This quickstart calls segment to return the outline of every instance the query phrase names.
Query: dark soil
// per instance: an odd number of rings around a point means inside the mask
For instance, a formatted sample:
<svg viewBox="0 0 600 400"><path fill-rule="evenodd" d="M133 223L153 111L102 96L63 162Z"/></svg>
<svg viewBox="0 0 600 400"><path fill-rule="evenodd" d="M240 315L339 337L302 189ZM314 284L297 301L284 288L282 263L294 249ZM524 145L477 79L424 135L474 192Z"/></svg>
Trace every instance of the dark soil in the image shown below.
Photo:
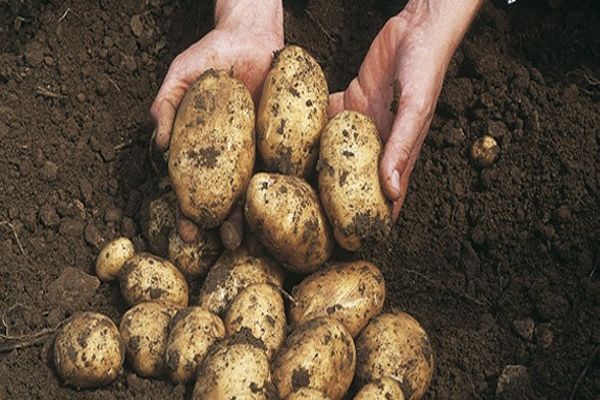
<svg viewBox="0 0 600 400"><path fill-rule="evenodd" d="M504 391L541 399L568 399L577 382L576 399L597 399L600 392L600 360L589 359L600 344L600 106L600 3L593 1L521 1L507 12L486 7L453 60L431 130L414 173L408 198L390 240L364 254L381 266L389 288L388 304L413 314L429 332L438 363L428 399L493 399L500 374L507 365L520 364L527 368L529 379L521 374L515 382L531 382L531 387ZM147 110L173 57L212 27L209 2L153 0L91 1L3 0L0 6L0 314L4 316L0 331L11 335L30 334L57 325L75 309L98 310L118 321L125 309L116 284L88 284L80 292L83 301L74 301L72 296L51 296L54 281L70 266L92 275L97 251L107 239L120 235L134 237L140 235L140 206L158 193L158 181L148 159L148 143L152 127ZM332 90L342 89L354 76L374 35L397 6L394 1L313 0L289 2L285 16L287 40L310 49L324 68ZM0 352L0 399L42 398L145 399L184 398L191 390L167 382L142 379L128 371L108 388L78 392L63 386L49 363L50 336L27 348ZM468 160L470 145L485 132L497 138L502 152L493 167L480 170ZM0 351L8 342L0 340Z"/></svg>

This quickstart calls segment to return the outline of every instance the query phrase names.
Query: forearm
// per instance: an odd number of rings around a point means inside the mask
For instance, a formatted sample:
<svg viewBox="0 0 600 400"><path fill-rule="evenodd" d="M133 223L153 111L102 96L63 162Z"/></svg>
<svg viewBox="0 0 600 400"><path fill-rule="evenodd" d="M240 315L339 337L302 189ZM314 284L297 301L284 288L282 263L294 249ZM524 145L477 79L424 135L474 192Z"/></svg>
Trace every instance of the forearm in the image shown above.
<svg viewBox="0 0 600 400"><path fill-rule="evenodd" d="M215 11L215 24L218 29L242 29L249 33L258 33L262 34L267 33L283 39L283 9L282 0L261 0L258 2L255 0L216 0Z"/></svg>

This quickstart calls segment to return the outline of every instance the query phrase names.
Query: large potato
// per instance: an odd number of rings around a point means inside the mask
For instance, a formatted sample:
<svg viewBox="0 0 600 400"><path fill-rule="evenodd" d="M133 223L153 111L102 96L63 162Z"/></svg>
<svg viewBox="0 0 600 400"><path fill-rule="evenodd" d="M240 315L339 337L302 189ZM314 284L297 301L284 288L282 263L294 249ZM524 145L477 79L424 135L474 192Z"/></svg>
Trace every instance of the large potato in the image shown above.
<svg viewBox="0 0 600 400"><path fill-rule="evenodd" d="M333 227L334 235L338 244L346 250L355 251L368 241L380 241L389 234L391 227L391 208L381 189L378 171L380 155L382 150L381 142L375 125L371 119L354 111L345 111L340 113L327 124L321 136L318 180L320 197L327 215Z"/></svg>
<svg viewBox="0 0 600 400"><path fill-rule="evenodd" d="M281 398L285 397L291 393L303 387L309 387L320 391L332 400L341 399L348 389L353 379L356 363L356 355L354 343L352 337L346 329L339 321L329 318L317 318L308 322L294 330L287 339L283 347L276 356L272 365L273 381Z"/></svg>
<svg viewBox="0 0 600 400"><path fill-rule="evenodd" d="M180 383L189 381L195 374L200 363L204 360L210 349L217 341L225 336L225 328L220 318L202 307L190 307L178 311L171 321L165 353L165 362L171 379L175 382Z"/></svg>
<svg viewBox="0 0 600 400"><path fill-rule="evenodd" d="M252 177L247 191L245 209L245 215L251 229L266 248L290 270L301 273L309 273L314 271L330 257L333 249L333 241L330 229L316 193L310 185L300 178L277 174L259 173Z"/></svg>
<svg viewBox="0 0 600 400"><path fill-rule="evenodd" d="M86 388L104 385L114 381L122 367L125 355L124 347L118 330L114 323L107 317L101 314L91 312L75 313L66 324L58 331L54 345L54 363L58 373L66 384L80 388Z"/></svg>
<svg viewBox="0 0 600 400"><path fill-rule="evenodd" d="M303 387L287 396L284 400L331 400L324 395L321 391L307 387Z"/></svg>
<svg viewBox="0 0 600 400"><path fill-rule="evenodd" d="M205 228L212 228L221 224L244 192L252 173L255 159L254 106L250 93L243 83L224 71L208 70L188 89L179 107L173 129L171 138L168 167L172 184L177 194L181 210L186 216Z"/></svg>
<svg viewBox="0 0 600 400"><path fill-rule="evenodd" d="M392 378L399 383L407 400L417 400L422 398L426 392L431 381L434 369L434 355L427 334L415 319L406 313L388 313L377 316L366 326L357 339L356 346L358 357L357 378L364 384L387 377Z"/></svg>
<svg viewBox="0 0 600 400"><path fill-rule="evenodd" d="M404 400L405 398L399 383L390 378L383 378L383 379L372 382L364 386L357 394L354 398L354 400L378 400L382 399L389 400Z"/></svg>
<svg viewBox="0 0 600 400"><path fill-rule="evenodd" d="M198 372L198 377L194 389L193 400L229 400L233 399L254 400L267 400L275 398L275 390L272 384L267 356L263 349L243 340L226 340L215 347L206 358Z"/></svg>
<svg viewBox="0 0 600 400"><path fill-rule="evenodd" d="M118 276L120 271L128 259L132 257L135 253L135 249L133 243L127 237L120 237L107 244L99 253L96 264L96 274L101 281L106 282L116 279Z"/></svg>
<svg viewBox="0 0 600 400"><path fill-rule="evenodd" d="M284 276L280 268L267 256L255 256L245 247L241 247L233 251L227 251L221 255L209 272L203 284L198 300L199 305L218 315L222 315L228 309L231 302L238 294L242 290L248 286L257 283L267 283L282 288Z"/></svg>
<svg viewBox="0 0 600 400"><path fill-rule="evenodd" d="M270 284L262 283L252 285L242 290L232 302L224 319L225 327L228 335L233 335L237 333L247 333L262 341L266 349L267 356L269 361L285 340L286 332L286 317L284 304L280 289Z"/></svg>
<svg viewBox="0 0 600 400"><path fill-rule="evenodd" d="M178 309L173 306L155 302L150 302L139 304L128 310L123 316L119 327L120 333L126 348L127 361L138 375L145 377L157 377L164 371L164 355L167 342L169 324Z"/></svg>
<svg viewBox="0 0 600 400"><path fill-rule="evenodd" d="M371 318L380 313L383 307L386 293L384 279L378 268L368 261L355 261L346 263L335 264L322 271L318 271L308 277L293 289L292 295L295 300L290 311L290 320L293 325L300 325L309 320L318 317L328 316L336 319L343 323L354 338Z"/></svg>
<svg viewBox="0 0 600 400"><path fill-rule="evenodd" d="M179 306L184 307L188 306L189 296L189 289L185 278L179 270L172 264L168 261L147 253L139 253L126 262L119 275L121 292L126 301L132 306L144 302L154 301L168 303Z"/></svg>
<svg viewBox="0 0 600 400"><path fill-rule="evenodd" d="M172 230L169 239L169 259L184 275L190 279L204 277L220 255L222 248L217 230L205 230L198 227L198 237L193 243L185 243L180 237L176 229Z"/></svg>
<svg viewBox="0 0 600 400"><path fill-rule="evenodd" d="M288 175L307 176L314 170L318 153L318 145L321 132L327 121L328 109L328 89L325 77L318 63L302 48L295 46L287 46L276 55L272 68L266 78L257 116L257 145L259 153L267 170Z"/></svg>

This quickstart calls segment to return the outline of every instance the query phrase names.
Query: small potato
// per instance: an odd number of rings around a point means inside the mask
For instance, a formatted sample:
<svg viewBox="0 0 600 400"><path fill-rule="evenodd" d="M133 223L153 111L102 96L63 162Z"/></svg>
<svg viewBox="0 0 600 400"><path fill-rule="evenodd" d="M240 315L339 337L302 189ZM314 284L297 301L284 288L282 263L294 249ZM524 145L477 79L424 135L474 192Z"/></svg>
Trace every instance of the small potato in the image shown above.
<svg viewBox="0 0 600 400"><path fill-rule="evenodd" d="M222 223L243 194L253 171L255 156L255 136L254 129L255 117L253 100L246 86L227 72L210 69L203 73L200 77L187 91L178 109L171 137L168 166L172 185L176 192L181 210L184 214L204 228L214 228Z"/></svg>
<svg viewBox="0 0 600 400"><path fill-rule="evenodd" d="M120 333L125 345L127 359L133 370L139 375L145 377L157 377L164 371L164 354L167 342L169 323L177 311L177 307L155 302L150 302L139 304L130 309L123 315L119 329Z"/></svg>
<svg viewBox="0 0 600 400"><path fill-rule="evenodd" d="M338 320L343 323L352 336L356 337L372 317L380 313L383 307L386 293L384 279L378 268L368 261L355 261L347 263L335 264L322 271L318 271L308 277L293 289L292 295L295 300L290 309L290 318L292 325L296 326L314 318L327 316Z"/></svg>
<svg viewBox="0 0 600 400"><path fill-rule="evenodd" d="M242 290L248 286L257 283L267 283L279 287L283 287L283 274L280 268L267 256L254 256L246 247L241 247L235 250L223 253L209 272L203 284L198 301L199 305L218 315L222 316L229 307L231 302L238 294Z"/></svg>
<svg viewBox="0 0 600 400"><path fill-rule="evenodd" d="M381 188L378 170L382 146L376 126L370 118L353 111L344 111L335 116L326 126L321 136L318 180L320 197L325 211L332 225L335 238L338 244L346 250L355 251L362 247L365 243L382 241L389 234L391 227L391 205L386 198Z"/></svg>
<svg viewBox="0 0 600 400"><path fill-rule="evenodd" d="M135 254L135 249L133 243L128 238L120 237L108 243L99 253L96 263L96 274L101 281L106 282L116 279L125 262Z"/></svg>
<svg viewBox="0 0 600 400"><path fill-rule="evenodd" d="M269 400L275 398L275 390L272 384L271 379L268 359L264 350L248 342L235 340L227 340L217 345L206 358L199 369L198 376L194 389L193 400L228 400L232 399L255 400Z"/></svg>
<svg viewBox="0 0 600 400"><path fill-rule="evenodd" d="M417 400L422 398L430 385L434 369L434 355L427 334L415 319L406 313L399 312L382 314L376 317L366 326L357 339L356 346L358 356L357 379L364 384L387 377L392 378L399 383L407 400Z"/></svg>
<svg viewBox="0 0 600 400"><path fill-rule="evenodd" d="M171 191L151 201L143 204L141 222L143 235L147 240L153 253L162 257L167 257L169 244L169 235L176 225L176 214L177 200L174 193Z"/></svg>
<svg viewBox="0 0 600 400"><path fill-rule="evenodd" d="M321 132L327 121L328 111L328 89L325 77L319 65L308 52L297 46L287 46L275 56L272 68L266 78L257 116L257 147L266 169L273 172L304 177L313 172L318 154L318 145Z"/></svg>
<svg viewBox="0 0 600 400"><path fill-rule="evenodd" d="M473 143L471 150L471 158L479 167L483 168L490 167L497 159L499 155L500 150L498 145L496 141L492 136L485 135L477 140Z"/></svg>
<svg viewBox="0 0 600 400"><path fill-rule="evenodd" d="M287 396L284 400L331 400L324 395L321 391L315 389L304 387L294 392Z"/></svg>
<svg viewBox="0 0 600 400"><path fill-rule="evenodd" d="M286 335L286 318L284 302L281 293L278 288L270 284L262 283L251 285L242 290L232 302L226 314L224 321L226 329L228 335L245 332L262 341L266 349L267 356L270 360L283 343Z"/></svg>
<svg viewBox="0 0 600 400"><path fill-rule="evenodd" d="M258 173L251 180L247 191L245 209L245 215L250 227L262 244L279 260L283 262L288 269L300 273L311 273L321 266L331 255L333 248L333 241L330 229L316 193L310 185L300 178L276 174Z"/></svg>
<svg viewBox="0 0 600 400"><path fill-rule="evenodd" d="M354 400L378 400L382 399L389 400L403 400L405 399L399 383L390 378L383 378L383 379L372 382L364 386L357 394L354 398Z"/></svg>
<svg viewBox="0 0 600 400"><path fill-rule="evenodd" d="M199 232L197 240L192 243L187 243L182 240L175 228L171 233L169 239L169 260L189 279L193 279L203 277L207 274L210 268L215 262L222 251L221 243L219 237L218 232L214 230L206 230L198 228Z"/></svg>
<svg viewBox="0 0 600 400"><path fill-rule="evenodd" d="M217 341L225 336L225 328L220 318L202 307L188 307L177 312L171 322L165 354L165 361L171 380L177 383L187 382L194 376L200 363L204 360L210 349Z"/></svg>
<svg viewBox="0 0 600 400"><path fill-rule="evenodd" d="M188 305L189 297L189 290L185 278L179 270L172 264L168 261L147 253L140 253L129 259L119 274L121 292L126 301L132 306L144 302L154 301L168 303L178 306L185 307Z"/></svg>
<svg viewBox="0 0 600 400"><path fill-rule="evenodd" d="M107 317L101 314L92 312L75 313L66 324L58 331L54 345L54 364L58 373L67 385L79 388L89 388L105 385L113 381L117 376L122 367L125 355L125 349L118 330L114 323Z"/></svg>
<svg viewBox="0 0 600 400"><path fill-rule="evenodd" d="M339 400L346 393L353 379L356 363L356 354L353 340L351 335L339 321L329 318L316 318L295 329L287 339L282 349L278 352L272 365L273 381L281 398L285 396L306 386L320 391L332 400Z"/></svg>

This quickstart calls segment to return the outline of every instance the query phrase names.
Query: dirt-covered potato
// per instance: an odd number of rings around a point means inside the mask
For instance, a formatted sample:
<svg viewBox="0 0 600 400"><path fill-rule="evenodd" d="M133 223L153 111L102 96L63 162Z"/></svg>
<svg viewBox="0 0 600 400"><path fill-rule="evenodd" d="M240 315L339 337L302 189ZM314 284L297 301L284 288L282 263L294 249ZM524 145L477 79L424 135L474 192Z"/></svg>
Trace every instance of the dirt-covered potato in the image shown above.
<svg viewBox="0 0 600 400"><path fill-rule="evenodd" d="M199 368L198 375L193 394L193 400L200 400L211 399L218 400L240 399L249 400L269 400L275 398L275 390L272 384L268 359L263 348L238 336L222 342L216 345Z"/></svg>
<svg viewBox="0 0 600 400"><path fill-rule="evenodd" d="M179 310L172 320L169 329L169 334L165 354L165 361L170 378L175 382L180 383L189 381L195 374L200 363L204 360L210 349L217 341L225 336L225 328L220 318L202 307L190 307Z"/></svg>
<svg viewBox="0 0 600 400"><path fill-rule="evenodd" d="M295 300L290 309L290 321L293 326L301 325L312 318L328 316L341 321L354 338L371 318L380 313L383 307L386 293L384 279L378 268L370 262L364 260L332 265L324 270L313 273L293 289L292 295Z"/></svg>
<svg viewBox="0 0 600 400"><path fill-rule="evenodd" d="M178 310L175 306L154 302L148 302L139 304L128 310L123 316L120 325L119 330L125 346L128 363L137 374L144 377L158 377L164 370L164 355L167 342L169 322Z"/></svg>
<svg viewBox="0 0 600 400"><path fill-rule="evenodd" d="M391 205L385 197L380 185L378 170L382 146L376 126L370 118L353 111L344 111L335 116L326 126L321 136L319 163L319 194L325 211L332 225L335 238L339 245L349 251L356 251L367 242L381 241L389 234L391 227Z"/></svg>
<svg viewBox="0 0 600 400"><path fill-rule="evenodd" d="M284 400L331 400L324 395L321 391L306 387L304 387L288 395Z"/></svg>
<svg viewBox="0 0 600 400"><path fill-rule="evenodd" d="M108 243L99 253L96 263L96 274L101 281L106 282L116 279L125 262L135 254L135 249L133 243L127 237L120 237Z"/></svg>
<svg viewBox="0 0 600 400"><path fill-rule="evenodd" d="M314 271L330 257L333 249L333 241L328 223L315 190L301 178L277 174L259 173L252 177L247 190L245 209L245 216L251 229L266 248L291 271L302 273L309 273Z"/></svg>
<svg viewBox="0 0 600 400"><path fill-rule="evenodd" d="M372 319L357 338L356 347L358 356L357 371L357 379L364 384L387 377L391 377L399 383L406 399L411 400L421 399L426 392L431 381L434 369L434 354L428 337L425 331L415 319L406 313L399 312L382 314Z"/></svg>
<svg viewBox="0 0 600 400"><path fill-rule="evenodd" d="M319 65L308 52L297 46L287 46L275 56L272 68L266 78L257 116L257 148L266 169L273 172L304 177L310 174L314 170L318 153L318 145L321 132L327 121L328 109L328 89L325 77Z"/></svg>
<svg viewBox="0 0 600 400"><path fill-rule="evenodd" d="M119 275L121 292L126 301L132 306L144 302L156 301L184 307L188 306L189 296L189 290L187 282L184 276L173 264L168 261L147 253L139 253L128 260Z"/></svg>
<svg viewBox="0 0 600 400"><path fill-rule="evenodd" d="M110 383L116 378L122 367L125 355L125 350L116 325L107 317L101 314L92 312L75 313L69 320L57 333L54 345L54 364L59 374L66 384L80 388L96 387Z"/></svg>
<svg viewBox="0 0 600 400"><path fill-rule="evenodd" d="M232 302L224 318L225 327L228 335L239 333L249 334L262 341L266 349L267 356L270 360L274 354L284 342L286 333L286 318L284 302L280 290L271 284L262 283L251 285L241 291Z"/></svg>
<svg viewBox="0 0 600 400"><path fill-rule="evenodd" d="M142 209L142 219L141 217L142 232L148 243L153 253L162 257L167 257L169 244L169 235L176 225L176 214L177 200L174 192L170 191L148 202L144 202Z"/></svg>
<svg viewBox="0 0 600 400"><path fill-rule="evenodd" d="M176 192L181 210L186 216L205 228L214 228L222 223L243 194L253 171L255 158L254 105L250 93L244 84L231 76L228 72L211 69L203 73L200 77L187 91L178 109L171 137L168 166L172 185Z"/></svg>
<svg viewBox="0 0 600 400"><path fill-rule="evenodd" d="M388 400L404 400L405 398L398 382L390 378L382 378L384 379L377 380L366 385L358 392L354 398L354 400L379 400L383 399Z"/></svg>
<svg viewBox="0 0 600 400"><path fill-rule="evenodd" d="M198 300L198 304L216 314L222 316L238 293L249 285L260 283L267 283L282 288L284 278L282 270L266 255L255 256L245 247L241 247L233 251L227 251L222 254L210 270L203 284Z"/></svg>
<svg viewBox="0 0 600 400"><path fill-rule="evenodd" d="M180 237L176 229L172 230L169 239L169 260L187 277L191 279L195 278L204 277L215 262L222 251L221 242L217 230L205 230L198 227L198 237L195 242L189 243L184 242Z"/></svg>
<svg viewBox="0 0 600 400"><path fill-rule="evenodd" d="M277 389L280 397L285 397L291 393L303 387L309 387L320 391L332 400L341 399L348 389L353 379L356 363L356 355L354 343L351 335L339 321L331 318L318 318L309 321L295 329L287 339L283 347L277 354L272 365L273 382Z"/></svg>
<svg viewBox="0 0 600 400"><path fill-rule="evenodd" d="M473 144L471 148L471 158L479 167L483 168L490 167L497 159L499 155L500 151L499 147L496 141L493 137L486 135L476 140Z"/></svg>

